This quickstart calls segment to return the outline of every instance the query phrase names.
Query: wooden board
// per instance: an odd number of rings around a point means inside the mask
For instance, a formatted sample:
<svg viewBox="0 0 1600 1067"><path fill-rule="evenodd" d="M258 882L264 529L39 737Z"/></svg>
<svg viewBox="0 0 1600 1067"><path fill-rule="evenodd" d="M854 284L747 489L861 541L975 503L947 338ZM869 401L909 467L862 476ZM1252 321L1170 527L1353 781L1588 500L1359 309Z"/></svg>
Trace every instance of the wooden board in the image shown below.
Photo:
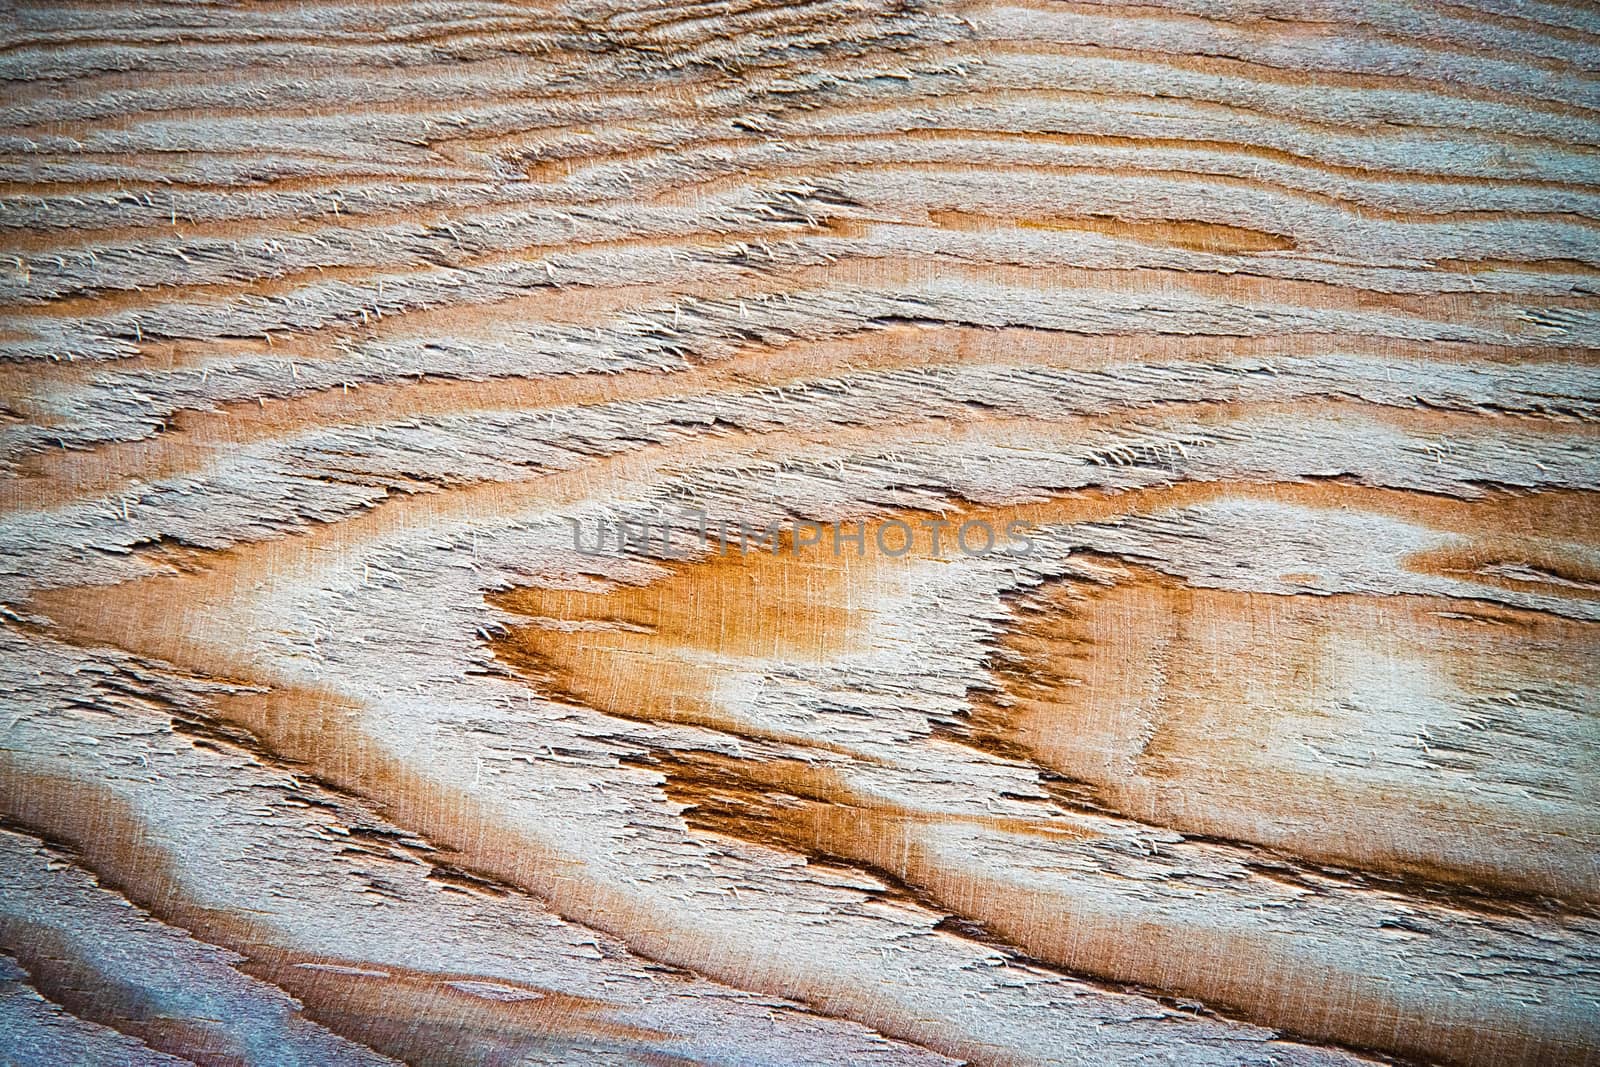
<svg viewBox="0 0 1600 1067"><path fill-rule="evenodd" d="M877 0L629 5L462 0L20 3L5 6L0 54L0 389L0 1062L8 1064L1119 1064L1600 1064L1600 437L1600 16L1591 5L1533 0L1082 3Z"/></svg>

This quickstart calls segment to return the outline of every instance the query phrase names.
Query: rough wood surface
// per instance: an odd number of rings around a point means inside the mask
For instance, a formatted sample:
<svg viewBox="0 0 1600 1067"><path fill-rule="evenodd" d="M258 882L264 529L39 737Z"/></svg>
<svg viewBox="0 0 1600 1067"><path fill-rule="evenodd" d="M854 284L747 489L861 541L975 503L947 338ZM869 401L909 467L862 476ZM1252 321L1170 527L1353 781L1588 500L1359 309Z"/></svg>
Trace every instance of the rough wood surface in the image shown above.
<svg viewBox="0 0 1600 1067"><path fill-rule="evenodd" d="M0 11L0 389L0 817L0 1062L11 1064L1349 1064L1600 1064L1600 451L1600 15L1591 5L1533 0L1098 3L736 0L655 8L462 0L8 3ZM595 553L582 539L604 518L678 517L667 543ZM949 540L960 528L1026 530L1030 552L964 553ZM788 531L755 552L721 551L694 524L696 508L717 528Z"/></svg>

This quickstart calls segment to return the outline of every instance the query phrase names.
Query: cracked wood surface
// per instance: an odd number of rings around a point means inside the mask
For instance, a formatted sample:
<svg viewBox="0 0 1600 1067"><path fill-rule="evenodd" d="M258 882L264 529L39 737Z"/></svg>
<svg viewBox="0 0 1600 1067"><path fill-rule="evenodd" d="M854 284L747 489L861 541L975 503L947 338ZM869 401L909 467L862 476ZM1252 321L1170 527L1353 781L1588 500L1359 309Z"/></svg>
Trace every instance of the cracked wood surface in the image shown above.
<svg viewBox="0 0 1600 1067"><path fill-rule="evenodd" d="M736 0L635 10L606 1L19 3L0 8L0 1064L41 1064L1298 1064L1600 1064L1600 440L1600 16L1589 5L1533 0L1104 3ZM781 539L775 552L678 551L583 552L572 524L699 508L715 523L846 523L863 545ZM930 520L1028 530L1031 553L966 555L935 543Z"/></svg>

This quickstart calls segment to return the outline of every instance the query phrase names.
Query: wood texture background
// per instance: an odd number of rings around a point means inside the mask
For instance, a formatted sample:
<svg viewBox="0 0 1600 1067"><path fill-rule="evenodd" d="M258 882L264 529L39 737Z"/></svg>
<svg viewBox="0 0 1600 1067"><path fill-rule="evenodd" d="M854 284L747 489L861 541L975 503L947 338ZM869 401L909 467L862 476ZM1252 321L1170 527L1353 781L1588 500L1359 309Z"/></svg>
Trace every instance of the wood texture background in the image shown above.
<svg viewBox="0 0 1600 1067"><path fill-rule="evenodd" d="M9 1064L1345 1064L1572 1065L1600 1063L1599 387L1600 13L1590 4L1509 0L1093 3L737 0L633 10L606 0L7 3L0 14L0 392L0 1061ZM570 523L696 506L723 520L1028 522L1038 550L1026 557L830 549L676 559L575 552Z"/></svg>

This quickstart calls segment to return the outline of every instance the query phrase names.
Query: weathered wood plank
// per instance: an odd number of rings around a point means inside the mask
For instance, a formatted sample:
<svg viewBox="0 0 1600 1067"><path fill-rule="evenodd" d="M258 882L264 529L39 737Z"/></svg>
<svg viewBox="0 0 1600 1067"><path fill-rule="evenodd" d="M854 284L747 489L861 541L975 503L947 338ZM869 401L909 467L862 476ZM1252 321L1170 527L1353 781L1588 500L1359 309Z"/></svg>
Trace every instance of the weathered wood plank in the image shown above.
<svg viewBox="0 0 1600 1067"><path fill-rule="evenodd" d="M721 2L632 10L606 3L260 3L15 3L0 13L0 389L0 703L0 1061L15 1063L1329 1064L1395 1060L1476 1065L1600 1064L1599 679L1600 15L1577 3L1459 3ZM596 542L619 519L656 538Z"/></svg>

